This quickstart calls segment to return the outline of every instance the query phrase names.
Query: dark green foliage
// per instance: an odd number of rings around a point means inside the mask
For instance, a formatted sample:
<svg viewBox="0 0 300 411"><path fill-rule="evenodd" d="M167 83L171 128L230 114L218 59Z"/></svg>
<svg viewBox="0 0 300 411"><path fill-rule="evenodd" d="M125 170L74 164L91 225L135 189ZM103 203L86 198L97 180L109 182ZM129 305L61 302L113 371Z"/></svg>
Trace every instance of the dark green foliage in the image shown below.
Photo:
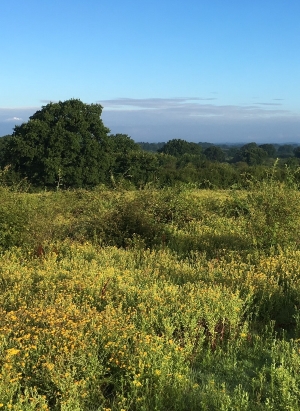
<svg viewBox="0 0 300 411"><path fill-rule="evenodd" d="M280 145L277 150L278 156L282 158L285 158L293 156L294 154L293 149L294 151L294 146L289 144L282 144L284 145Z"/></svg>
<svg viewBox="0 0 300 411"><path fill-rule="evenodd" d="M19 173L22 178L27 177L34 185L54 187L58 186L71 187L92 186L104 182L109 165L107 128L103 124L100 118L102 107L98 104L87 105L76 99L72 99L64 102L48 104L31 116L28 122L15 127L13 135L9 140L6 148L5 157L6 164L11 164L14 170Z"/></svg>
<svg viewBox="0 0 300 411"><path fill-rule="evenodd" d="M240 148L235 155L232 161L232 162L236 163L237 162L245 162L249 165L257 165L262 164L264 160L267 156L267 153L262 148L258 147L256 143L253 142L245 145Z"/></svg>
<svg viewBox="0 0 300 411"><path fill-rule="evenodd" d="M109 135L109 141L111 153L110 183L115 189L118 184L128 188L135 185L137 177L142 166L143 173L142 180L147 180L148 177L151 178L150 175L144 178L145 172L149 171L146 166L145 170L143 162L139 163L139 159L143 160L146 154L141 149L139 145L127 135L123 134Z"/></svg>
<svg viewBox="0 0 300 411"><path fill-rule="evenodd" d="M293 149L293 154L294 152L295 157L300 158L300 146L297 147Z"/></svg>
<svg viewBox="0 0 300 411"><path fill-rule="evenodd" d="M214 145L214 144L207 142L199 142L198 144L201 146L202 150L206 150L205 149L210 147Z"/></svg>
<svg viewBox="0 0 300 411"><path fill-rule="evenodd" d="M11 135L7 135L0 138L0 167L3 168L7 165L6 159L7 147L8 144L11 139Z"/></svg>
<svg viewBox="0 0 300 411"><path fill-rule="evenodd" d="M230 161L234 158L240 147L241 146L225 146L225 145L221 147L224 153L225 153L226 161Z"/></svg>
<svg viewBox="0 0 300 411"><path fill-rule="evenodd" d="M174 140L170 140L157 152L171 155L177 157L186 154L201 155L202 151L202 149L200 145L195 143L191 143L181 139L172 139Z"/></svg>
<svg viewBox="0 0 300 411"><path fill-rule="evenodd" d="M150 152L156 152L164 146L166 144L163 142L154 143L144 142L140 142L136 143L141 147L142 150Z"/></svg>
<svg viewBox="0 0 300 411"><path fill-rule="evenodd" d="M267 154L268 158L269 157L275 158L276 156L276 152L277 154L275 146L272 144L261 144L263 145L259 145L259 148L263 149Z"/></svg>
<svg viewBox="0 0 300 411"><path fill-rule="evenodd" d="M126 182L131 184L134 187L142 188L149 183L156 183L159 172L159 168L158 159L156 155L139 150L130 151L124 154L120 153L115 156L114 163L111 169L111 184L115 189L119 183L125 184L126 188Z"/></svg>
<svg viewBox="0 0 300 411"><path fill-rule="evenodd" d="M204 155L202 153L201 155L189 154L185 154L177 158L177 163L176 161L177 168L183 168L188 166L189 165L194 167L197 169L201 168L206 162L206 159Z"/></svg>
<svg viewBox="0 0 300 411"><path fill-rule="evenodd" d="M11 134L6 136L0 138L0 184L3 186L10 186L12 187L19 183L20 183L20 179L19 175L14 171L10 165L7 160L8 154L8 147L12 138Z"/></svg>
<svg viewBox="0 0 300 411"><path fill-rule="evenodd" d="M141 151L139 144L134 142L132 138L125 134L118 134L112 135L112 133L109 137L110 150L114 153L122 155L125 155L132 151Z"/></svg>
<svg viewBox="0 0 300 411"><path fill-rule="evenodd" d="M200 180L204 186L204 188L219 188L224 187L228 188L235 184L239 180L239 176L234 168L232 168L229 164L223 163L222 164L218 163L207 162L204 168L201 169L202 175ZM205 182L209 181L212 186L205 187Z"/></svg>
<svg viewBox="0 0 300 411"><path fill-rule="evenodd" d="M204 154L208 160L212 161L223 162L225 161L225 155L223 151L220 147L216 146L210 146L204 150Z"/></svg>
<svg viewBox="0 0 300 411"><path fill-rule="evenodd" d="M158 158L159 166L159 180L158 182L160 187L171 186L177 181L178 172L177 169L177 160L175 157L168 155L164 154L160 154L156 157Z"/></svg>

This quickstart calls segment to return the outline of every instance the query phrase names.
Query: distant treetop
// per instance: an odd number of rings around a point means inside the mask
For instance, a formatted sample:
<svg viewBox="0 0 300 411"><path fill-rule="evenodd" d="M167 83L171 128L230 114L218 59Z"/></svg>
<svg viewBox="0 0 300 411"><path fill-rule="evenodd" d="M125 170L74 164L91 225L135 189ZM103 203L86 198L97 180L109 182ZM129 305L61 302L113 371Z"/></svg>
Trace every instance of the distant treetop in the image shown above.
<svg viewBox="0 0 300 411"><path fill-rule="evenodd" d="M170 155L177 157L181 156L185 154L189 154L198 155L202 154L202 149L200 145L196 143L190 142L180 139L172 139L174 140L169 140L162 148L157 151L160 153L162 153Z"/></svg>

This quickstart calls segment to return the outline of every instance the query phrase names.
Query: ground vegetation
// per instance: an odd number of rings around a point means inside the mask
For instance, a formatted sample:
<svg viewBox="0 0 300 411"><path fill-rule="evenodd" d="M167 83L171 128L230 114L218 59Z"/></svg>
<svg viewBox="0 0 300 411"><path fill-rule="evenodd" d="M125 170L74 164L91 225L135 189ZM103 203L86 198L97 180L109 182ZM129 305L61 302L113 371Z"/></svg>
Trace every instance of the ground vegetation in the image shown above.
<svg viewBox="0 0 300 411"><path fill-rule="evenodd" d="M291 173L287 183L278 182L274 168L262 183L246 176L245 188L225 190L199 189L186 184L170 188L158 189L147 186L142 190L129 190L119 187L109 190L103 184L90 191L84 189L29 192L27 183L6 186L2 181L0 212L0 288L0 406L3 410L154 411L182 410L239 411L296 410L300 408L299 378L300 322L300 251L299 247L300 205L297 181Z"/></svg>

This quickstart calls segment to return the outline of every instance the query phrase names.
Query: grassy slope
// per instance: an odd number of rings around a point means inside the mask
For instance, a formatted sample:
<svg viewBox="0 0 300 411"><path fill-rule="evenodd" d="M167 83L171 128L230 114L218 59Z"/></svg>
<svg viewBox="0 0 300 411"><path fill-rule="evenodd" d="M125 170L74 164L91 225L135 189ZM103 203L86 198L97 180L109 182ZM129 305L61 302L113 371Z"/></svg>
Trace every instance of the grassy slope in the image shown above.
<svg viewBox="0 0 300 411"><path fill-rule="evenodd" d="M0 223L0 245L2 249L0 268L1 303L0 320L1 333L0 348L0 404L3 409L26 410L46 409L61 410L187 410L296 410L300 408L299 382L300 290L299 278L300 254L298 250L299 210L298 192L273 183L261 185L248 192L173 190L129 192L86 191L32 194L11 192L1 188Z"/></svg>

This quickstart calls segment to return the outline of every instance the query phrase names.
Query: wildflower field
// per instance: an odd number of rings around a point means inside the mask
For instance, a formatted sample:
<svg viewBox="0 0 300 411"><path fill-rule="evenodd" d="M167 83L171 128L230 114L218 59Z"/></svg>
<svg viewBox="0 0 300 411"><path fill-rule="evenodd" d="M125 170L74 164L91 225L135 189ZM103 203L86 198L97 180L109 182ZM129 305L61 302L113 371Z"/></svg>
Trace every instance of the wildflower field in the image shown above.
<svg viewBox="0 0 300 411"><path fill-rule="evenodd" d="M300 198L297 188L269 181L246 190L210 191L185 188L133 191L108 191L104 189L29 193L0 188L0 288L0 410L119 411L219 411L300 410Z"/></svg>

